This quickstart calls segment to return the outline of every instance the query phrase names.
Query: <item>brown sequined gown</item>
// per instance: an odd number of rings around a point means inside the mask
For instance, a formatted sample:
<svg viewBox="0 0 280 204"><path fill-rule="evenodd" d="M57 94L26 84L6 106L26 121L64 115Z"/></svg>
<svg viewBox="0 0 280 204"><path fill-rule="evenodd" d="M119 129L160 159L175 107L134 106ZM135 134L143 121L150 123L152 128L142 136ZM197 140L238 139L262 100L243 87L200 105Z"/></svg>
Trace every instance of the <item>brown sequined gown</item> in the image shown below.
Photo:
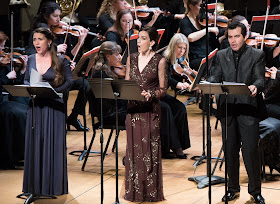
<svg viewBox="0 0 280 204"><path fill-rule="evenodd" d="M125 166L126 173L125 176L125 194L124 199L131 201L143 202L144 201L151 201L151 202L164 200L162 176L161 150L160 137L160 106L159 99L165 95L166 85L167 82L165 69L159 69L158 67L159 61L163 58L157 54L153 56L141 73L139 72L138 65L138 53L130 55L131 59L130 64L130 80L136 81L141 89L151 92L152 98L149 102L131 101L128 102L128 113L126 119L127 142Z"/></svg>

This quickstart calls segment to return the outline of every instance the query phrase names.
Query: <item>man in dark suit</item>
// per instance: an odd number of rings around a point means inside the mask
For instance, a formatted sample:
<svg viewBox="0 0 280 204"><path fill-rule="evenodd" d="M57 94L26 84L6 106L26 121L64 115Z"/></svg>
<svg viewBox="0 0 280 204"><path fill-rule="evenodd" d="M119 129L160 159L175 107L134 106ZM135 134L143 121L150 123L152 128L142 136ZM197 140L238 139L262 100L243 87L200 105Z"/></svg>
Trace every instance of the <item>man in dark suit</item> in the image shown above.
<svg viewBox="0 0 280 204"><path fill-rule="evenodd" d="M240 189L239 180L239 153L241 146L243 158L249 179L248 191L256 203L264 204L265 202L261 194L261 174L260 161L258 149L259 137L259 125L260 117L258 109L260 104L258 100L262 100L260 93L264 87L264 80L265 66L264 53L261 51L246 45L246 27L241 22L232 22L228 27L228 38L230 46L229 48L219 51L217 55L215 67L212 74L207 80L211 82L220 82L225 81L230 82L245 83L251 92L251 96L243 95L229 95L227 100L228 110L228 115L225 114L225 95L220 96L218 104L218 116L221 120L223 137L225 136L225 120L227 116L227 130L226 155L229 181L228 186L228 193L221 200L225 201L227 196L228 201L233 200L239 196Z"/></svg>

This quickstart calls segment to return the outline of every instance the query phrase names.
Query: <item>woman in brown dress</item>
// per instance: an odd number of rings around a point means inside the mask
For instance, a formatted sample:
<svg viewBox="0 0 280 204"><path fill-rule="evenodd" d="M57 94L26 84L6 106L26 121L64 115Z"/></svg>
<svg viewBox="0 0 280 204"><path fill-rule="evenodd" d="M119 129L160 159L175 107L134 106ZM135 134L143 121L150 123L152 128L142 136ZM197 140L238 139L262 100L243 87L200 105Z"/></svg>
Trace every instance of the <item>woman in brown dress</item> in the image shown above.
<svg viewBox="0 0 280 204"><path fill-rule="evenodd" d="M143 202L144 201L151 201L151 202L164 200L162 176L161 150L160 137L160 106L159 99L165 95L167 85L166 70L166 60L158 54L155 53L158 35L156 29L151 27L147 27L142 29L139 33L139 37L137 41L138 49L138 53L131 54L128 58L126 66L126 80L132 80L136 82L142 90L142 94L145 98L145 101L128 101L128 113L126 119L127 142L125 166L126 171L125 178L125 194L124 199L131 201Z"/></svg>

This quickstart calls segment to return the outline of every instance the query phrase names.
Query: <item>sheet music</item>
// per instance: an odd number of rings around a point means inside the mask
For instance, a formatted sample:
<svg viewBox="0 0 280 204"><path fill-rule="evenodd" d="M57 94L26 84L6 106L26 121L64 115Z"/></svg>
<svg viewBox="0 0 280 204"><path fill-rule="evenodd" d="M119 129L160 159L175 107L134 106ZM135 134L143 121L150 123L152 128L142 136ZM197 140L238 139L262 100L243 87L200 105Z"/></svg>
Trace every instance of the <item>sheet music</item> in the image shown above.
<svg viewBox="0 0 280 204"><path fill-rule="evenodd" d="M34 69L31 69L30 80L30 85L17 85L15 86L31 87L43 87L52 89L54 93L58 95L61 99L63 97L63 93L57 93L53 88L48 82L43 82L42 79L42 75Z"/></svg>

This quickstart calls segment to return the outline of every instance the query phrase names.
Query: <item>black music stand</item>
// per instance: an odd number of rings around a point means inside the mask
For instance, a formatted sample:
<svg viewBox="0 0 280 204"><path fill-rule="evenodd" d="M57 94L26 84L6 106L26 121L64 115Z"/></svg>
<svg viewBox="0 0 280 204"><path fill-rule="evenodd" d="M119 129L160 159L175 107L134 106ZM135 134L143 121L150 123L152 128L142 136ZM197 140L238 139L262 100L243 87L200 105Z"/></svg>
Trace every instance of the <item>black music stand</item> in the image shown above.
<svg viewBox="0 0 280 204"><path fill-rule="evenodd" d="M202 59L199 67L198 72L194 80L190 86L189 91L192 91L195 87L196 89L197 85L205 75L205 74L211 67L214 57L216 54L218 50L219 49L214 49L208 56L208 67L207 69L206 62L206 57ZM197 160L196 161L193 165L195 167L196 167L202 163L204 159L207 159L205 151L205 112L204 109L202 113L203 125L202 144L202 154L200 155L196 155L190 158L193 160ZM216 159L220 160L218 156L218 158L214 157L211 157L211 159Z"/></svg>
<svg viewBox="0 0 280 204"><path fill-rule="evenodd" d="M47 87L33 87L22 85L14 85L16 86L10 85L3 85L3 88L13 96L30 97L32 102L32 125L31 146L31 154L34 155L34 127L35 123L34 106L34 99L37 98L56 99L60 97L60 95L54 91L54 89ZM25 203L26 204L32 203L33 202L41 197L44 198L56 199L56 197L52 195L40 195L34 194L34 177L32 176L31 181L31 192L18 195L17 198L22 198L22 196L26 196L27 197ZM31 175L33 175L34 175L34 157L33 155L31 162L32 166L31 171Z"/></svg>
<svg viewBox="0 0 280 204"><path fill-rule="evenodd" d="M118 189L118 139L119 133L118 128L119 124L118 119L118 99L127 100L139 100L141 101L145 98L141 95L141 91L138 85L134 81L122 80L117 80L99 78L91 79L88 80L90 84L92 90L96 98L101 98L101 107L103 98L110 99L115 99L116 109L116 134L115 138L116 158L116 198L114 204L120 204L119 200ZM100 139L101 147L101 203L103 203L103 157L104 159L103 150L103 127L102 106L101 109L101 123L100 127L101 131ZM89 153L87 153L83 165L82 170L83 170L88 157ZM89 146L88 152L90 151L94 138L93 137Z"/></svg>
<svg viewBox="0 0 280 204"><path fill-rule="evenodd" d="M85 78L88 74L92 66L92 62L96 52L99 50L100 46L98 46L87 52L83 54L83 55L77 64L75 68L72 73L73 75L74 80L76 80L81 77L82 77L83 81L83 104L86 104L85 97L86 99L85 90ZM80 157L79 155L78 161L82 161L87 153L87 148L86 135L87 129L86 131L87 124L86 119L86 115L85 106L84 108L83 113L84 131L83 129L84 135L84 149L82 150L75 150L69 153L69 154L74 155L77 153L80 153ZM101 153L97 151L96 151L92 151L89 153Z"/></svg>
<svg viewBox="0 0 280 204"><path fill-rule="evenodd" d="M205 94L221 94L225 95L225 101L226 105L225 110L226 115L225 120L225 135L223 135L223 141L225 164L225 179L220 177L214 176L213 177L214 171L210 175L204 176L200 176L191 178L192 180L197 182L198 184L198 188L201 186L205 186L209 185L209 181L211 178L211 184L216 184L225 182L225 196L226 194L227 195L227 160L226 156L227 144L226 146L227 138L227 97L229 94L234 95L250 95L251 93L247 85L245 84L237 83L233 82L213 83L205 82L207 83L201 83L197 85L204 95ZM207 132L208 141L212 142L211 141L211 132ZM210 162L207 162L207 168L211 169L211 165ZM226 196L226 199L225 203L228 203L227 196Z"/></svg>

